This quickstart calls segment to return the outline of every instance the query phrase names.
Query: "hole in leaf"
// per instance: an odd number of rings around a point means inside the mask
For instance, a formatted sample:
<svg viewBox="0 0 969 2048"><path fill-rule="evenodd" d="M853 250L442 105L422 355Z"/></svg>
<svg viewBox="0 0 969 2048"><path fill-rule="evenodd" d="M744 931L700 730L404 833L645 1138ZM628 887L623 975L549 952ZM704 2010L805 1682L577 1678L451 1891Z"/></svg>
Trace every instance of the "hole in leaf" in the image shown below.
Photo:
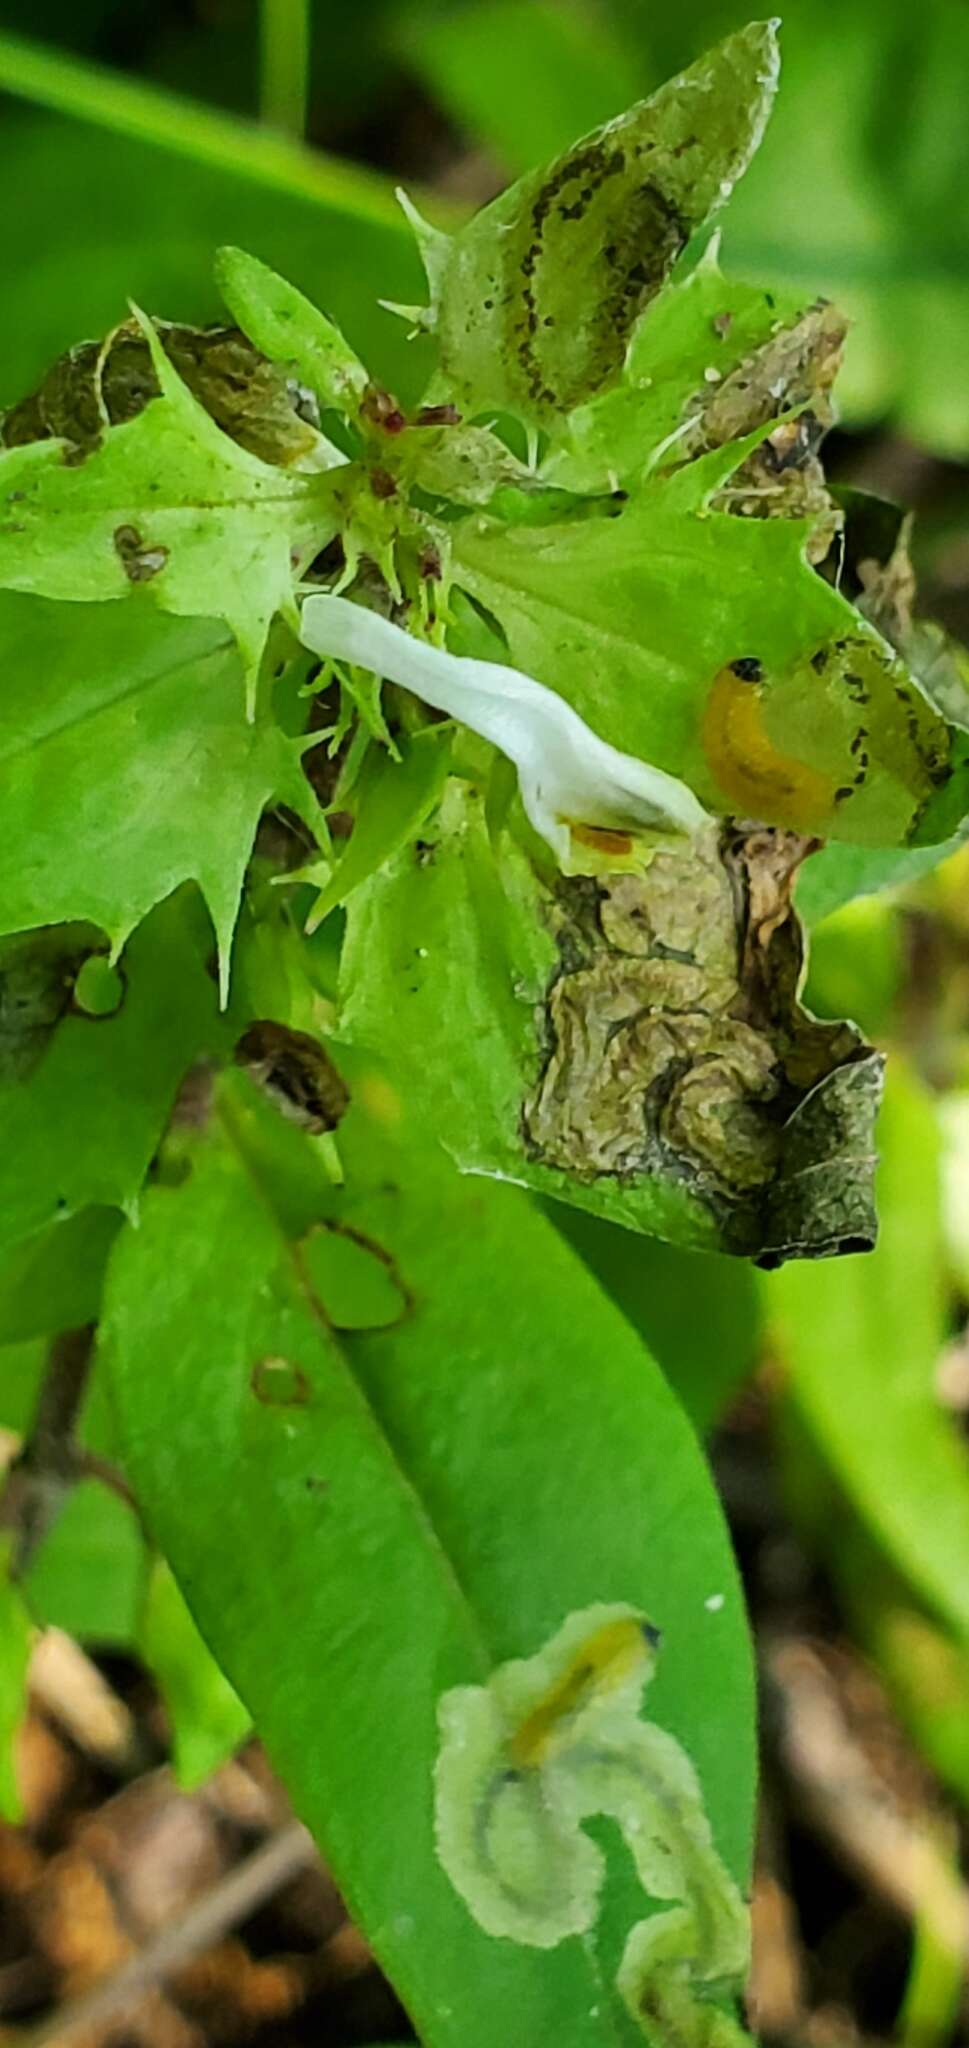
<svg viewBox="0 0 969 2048"><path fill-rule="evenodd" d="M409 1294L392 1261L383 1250L355 1234L325 1224L315 1227L302 1242L303 1268L332 1325L340 1331L384 1329L399 1323L411 1306Z"/></svg>
<svg viewBox="0 0 969 2048"><path fill-rule="evenodd" d="M281 1356L269 1356L256 1363L251 1372L250 1385L257 1399L266 1405L285 1407L308 1405L310 1397L309 1382L301 1367Z"/></svg>

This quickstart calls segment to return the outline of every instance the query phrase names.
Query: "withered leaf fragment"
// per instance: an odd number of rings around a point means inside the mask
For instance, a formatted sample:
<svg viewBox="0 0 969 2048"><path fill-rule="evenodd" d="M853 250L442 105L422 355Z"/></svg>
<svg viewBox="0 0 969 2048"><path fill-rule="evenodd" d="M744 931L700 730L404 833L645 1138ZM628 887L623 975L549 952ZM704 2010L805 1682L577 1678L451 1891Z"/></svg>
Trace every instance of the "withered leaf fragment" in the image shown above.
<svg viewBox="0 0 969 2048"><path fill-rule="evenodd" d="M270 1019L253 1022L236 1044L234 1058L269 1097L284 1116L315 1136L337 1128L349 1102L349 1092L321 1041L310 1035Z"/></svg>
<svg viewBox="0 0 969 2048"><path fill-rule="evenodd" d="M850 1025L820 1023L796 1001L804 948L790 899L793 876L811 844L791 832L729 826L711 829L686 858L679 850L658 853L645 877L622 875L585 891L563 882L555 910L564 967L550 988L546 1013L547 1056L540 1082L524 1105L523 1132L536 1160L587 1180L603 1174L679 1176L717 1216L723 1245L773 1263L789 1256L866 1248L873 1240L871 1123L879 1096L881 1063Z"/></svg>
<svg viewBox="0 0 969 2048"><path fill-rule="evenodd" d="M266 462L286 466L311 454L318 441L319 413L310 395L261 354L236 327L217 326L205 329L159 320L154 323L167 354L187 386L220 428L240 445ZM76 461L100 444L106 429L135 418L160 391L144 331L133 319L118 326L106 340L80 343L58 359L34 392L7 411L0 423L0 445L10 448L50 438L62 438L72 445Z"/></svg>
<svg viewBox="0 0 969 2048"><path fill-rule="evenodd" d="M798 1004L803 938L790 901L794 876L812 843L799 835L763 827L713 824L684 850L659 850L645 874L548 880L539 877L510 837L491 847L480 800L466 790L449 794L433 836L433 858L401 857L358 892L350 907L343 970L347 994L342 1030L381 1051L444 1142L464 1169L510 1178L651 1234L774 1262L866 1247L874 1240L872 1126L880 1092L881 1062L850 1025L819 1023Z"/></svg>
<svg viewBox="0 0 969 2048"><path fill-rule="evenodd" d="M918 616L916 576L910 553L913 516L902 514L896 506L861 492L848 490L846 494L846 568L858 584L855 599L858 610L899 650L927 696L953 727L969 730L969 651L935 621Z"/></svg>
<svg viewBox="0 0 969 2048"><path fill-rule="evenodd" d="M830 393L841 361L847 323L835 307L822 300L807 310L794 325L780 330L718 384L708 388L691 432L676 446L676 459L688 459L743 438L782 413L787 414L746 460L712 502L743 517L798 517L812 522L806 553L811 562L822 561L842 523L839 509L828 492L818 448L834 417Z"/></svg>

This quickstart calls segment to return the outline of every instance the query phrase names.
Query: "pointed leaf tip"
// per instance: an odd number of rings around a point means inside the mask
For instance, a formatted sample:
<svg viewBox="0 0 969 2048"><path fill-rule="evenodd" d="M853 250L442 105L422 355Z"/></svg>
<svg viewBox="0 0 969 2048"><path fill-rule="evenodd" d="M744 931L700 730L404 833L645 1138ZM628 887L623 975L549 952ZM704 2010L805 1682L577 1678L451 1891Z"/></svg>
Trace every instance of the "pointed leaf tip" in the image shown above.
<svg viewBox="0 0 969 2048"><path fill-rule="evenodd" d="M526 425L545 426L617 382L634 323L660 292L675 262L694 234L723 206L759 144L774 98L779 67L776 36L771 23L760 21L731 35L653 95L581 139L549 165L525 175L451 238L428 229L404 195L398 195L416 233L428 272L440 352L439 384L455 402L476 413L494 406L515 413Z"/></svg>
<svg viewBox="0 0 969 2048"><path fill-rule="evenodd" d="M424 218L403 187L397 187L394 194L414 234L425 273L431 298L428 315L434 316L442 292L455 238L434 226Z"/></svg>

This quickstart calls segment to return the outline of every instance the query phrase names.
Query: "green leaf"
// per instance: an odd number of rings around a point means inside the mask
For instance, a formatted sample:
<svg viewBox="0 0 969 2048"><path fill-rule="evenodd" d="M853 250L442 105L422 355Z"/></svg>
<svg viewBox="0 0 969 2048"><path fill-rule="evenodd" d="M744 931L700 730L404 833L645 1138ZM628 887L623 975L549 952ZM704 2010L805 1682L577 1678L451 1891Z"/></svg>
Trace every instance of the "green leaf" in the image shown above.
<svg viewBox="0 0 969 2048"><path fill-rule="evenodd" d="M0 1347L0 1427L20 1435L26 1431L33 1412L47 1347L37 1339Z"/></svg>
<svg viewBox="0 0 969 2048"><path fill-rule="evenodd" d="M138 1648L159 1686L172 1726L174 1771L179 1785L187 1790L197 1786L233 1754L250 1730L252 1720L209 1652L197 1630L174 1577L164 1560L156 1557L150 1570L138 1635Z"/></svg>
<svg viewBox="0 0 969 2048"><path fill-rule="evenodd" d="M962 833L935 845L898 850L834 844L824 846L806 862L799 875L796 890L797 908L805 923L813 927L851 901L915 881L936 868L965 842Z"/></svg>
<svg viewBox="0 0 969 2048"><path fill-rule="evenodd" d="M220 429L181 379L150 326L145 327L161 392L134 419L106 429L101 445L78 463L70 461L65 443L43 440L0 453L0 586L61 600L148 599L176 615L225 621L235 636L245 667L251 698L271 619L280 610L294 620L291 554L302 543L315 553L337 530L327 478L280 469L242 448Z"/></svg>
<svg viewBox="0 0 969 2048"><path fill-rule="evenodd" d="M25 1076L8 1057L0 1081L0 1243L8 1247L93 1204L132 1210L182 1077L194 1059L225 1044L228 1026L218 1015L216 987L206 967L209 945L207 923L198 901L179 896L161 906L131 940L120 963L126 986L125 999L116 1015L100 1020L68 1011L52 1021Z"/></svg>
<svg viewBox="0 0 969 2048"><path fill-rule="evenodd" d="M580 134L585 134L637 100L643 86L639 67L599 9L594 16L554 0L481 0L453 8L408 7L397 38L402 52L449 114L473 134L486 134L490 149L504 168L513 172L551 161Z"/></svg>
<svg viewBox="0 0 969 2048"><path fill-rule="evenodd" d="M428 372L429 347L407 348L403 332L376 305L379 291L404 299L416 290L420 266L388 183L358 167L288 143L247 121L234 120L200 103L192 77L192 97L180 99L126 76L79 64L6 35L0 41L0 86L53 110L57 118L10 107L4 128L7 172L23 199L0 220L0 260L5 275L18 277L18 318L5 335L4 402L19 396L78 334L101 335L113 328L131 295L150 309L179 306L196 322L216 320L221 312L212 279L212 251L221 244L237 244L265 255L311 294L325 277L328 307L379 380L415 398ZM109 222L111 232L94 237L70 232L71 220Z"/></svg>
<svg viewBox="0 0 969 2048"><path fill-rule="evenodd" d="M492 406L512 412L535 428L593 396L617 378L634 321L657 292L691 235L723 203L758 145L774 94L778 62L773 24L754 24L730 37L685 74L605 127L584 138L544 171L525 177L485 208L451 240L423 228L420 237L432 300L425 322L436 335L441 359L433 390L476 413Z"/></svg>
<svg viewBox="0 0 969 2048"><path fill-rule="evenodd" d="M774 1345L786 1364L793 1398L827 1464L888 1557L963 1642L969 1635L969 1458L955 1426L940 1407L932 1382L945 1331L938 1178L939 1134L933 1105L900 1067L893 1074L880 1127L880 1243L874 1255L828 1263L808 1276L793 1267L765 1283L765 1307Z"/></svg>
<svg viewBox="0 0 969 2048"><path fill-rule="evenodd" d="M575 409L555 433L552 447L541 467L546 481L569 490L604 491L635 478L667 449L672 461L697 448L683 442L690 429L694 438L714 400L723 397L721 388L743 369L745 418L717 438L728 440L758 424L751 415L751 357L797 321L803 307L792 294L753 287L724 278L716 259L718 242L714 237L702 261L685 280L668 284L640 319L631 337L619 385ZM782 401L767 392L762 418L770 419L791 402L791 392Z"/></svg>
<svg viewBox="0 0 969 2048"><path fill-rule="evenodd" d="M898 845L915 831L924 805L950 772L947 728L884 640L804 561L805 525L789 518L753 520L710 509L710 496L741 458L743 443L647 483L610 517L512 529L478 516L462 521L453 532L453 577L501 623L514 665L561 693L603 738L687 781L707 807L864 845Z"/></svg>
<svg viewBox="0 0 969 2048"><path fill-rule="evenodd" d="M131 1507L112 1489L93 1478L75 1486L21 1582L24 1600L37 1623L59 1627L79 1641L133 1652L137 1638L137 1623L144 1595L145 1544Z"/></svg>
<svg viewBox="0 0 969 2048"><path fill-rule="evenodd" d="M546 1205L549 1216L656 1359L699 1435L708 1435L758 1364L762 1319L756 1277L746 1264L714 1254L691 1252L631 1233L592 1214L557 1203ZM697 1302L703 1302L702 1317L697 1314Z"/></svg>
<svg viewBox="0 0 969 2048"><path fill-rule="evenodd" d="M399 741L400 760L394 761L382 746L370 747L353 795L356 820L348 846L321 891L311 915L310 929L314 929L397 851L409 843L440 798L450 764L451 727L432 726Z"/></svg>
<svg viewBox="0 0 969 2048"><path fill-rule="evenodd" d="M118 1209L92 1206L39 1231L17 1245L0 1266L0 1347L66 1329L77 1328L96 1320L107 1257L122 1220Z"/></svg>
<svg viewBox="0 0 969 2048"><path fill-rule="evenodd" d="M645 1906L631 1863L612 1855L597 1930L549 1951L487 1936L436 1856L431 1804L440 1699L545 1646L568 1614L596 1602L628 1602L666 1630L646 1715L675 1737L698 1771L718 1852L741 1883L747 1866L751 1809L750 1673L735 1576L713 1494L690 1431L649 1357L547 1224L512 1190L468 1185L413 1136L393 1087L365 1062L347 1067L353 1102L338 1134L345 1188L326 1182L309 1141L234 1083L219 1090L210 1126L188 1139L189 1177L147 1196L140 1230L124 1235L112 1264L105 1341L125 1447L142 1504L204 1634L239 1693L429 2048L465 2043L471 2026L481 2048L552 2037L565 2048L642 2039L613 1988L622 1945ZM411 1306L392 1328L335 1339L305 1274L306 1231L329 1219L378 1249L404 1283Z"/></svg>
<svg viewBox="0 0 969 2048"><path fill-rule="evenodd" d="M5 763L0 811L0 932L86 918L106 932L116 953L147 912L185 880L197 880L211 912L218 944L224 990L243 879L260 813L273 798L285 801L310 823L320 815L298 761L305 741L290 741L265 717L252 726L245 719L242 671L224 630L209 621L162 620L142 595L125 605L71 606L11 595L0 597L0 660L6 680L0 722L0 759Z"/></svg>
<svg viewBox="0 0 969 2048"><path fill-rule="evenodd" d="M313 392L324 408L334 408L355 421L369 383L368 372L334 326L304 295L261 262L238 248L224 247L217 254L214 272L218 289L235 320L258 349L272 361L285 363Z"/></svg>
<svg viewBox="0 0 969 2048"><path fill-rule="evenodd" d="M342 964L342 1031L392 1062L426 1121L464 1170L509 1178L685 1248L777 1257L822 1253L873 1236L871 1126L879 1090L880 1063L849 1026L817 1025L796 1004L802 945L786 892L801 842L786 851L761 832L747 840L716 828L655 855L646 873L543 881L508 834L491 846L482 799L454 781L420 848L402 853L351 899Z"/></svg>
<svg viewBox="0 0 969 2048"><path fill-rule="evenodd" d="M10 1543L7 1535L0 1531L0 1819L13 1823L22 1818L22 1807L14 1765L13 1744L26 1710L27 1700L26 1691L27 1671L33 1630L29 1615L17 1588L11 1583L8 1572Z"/></svg>

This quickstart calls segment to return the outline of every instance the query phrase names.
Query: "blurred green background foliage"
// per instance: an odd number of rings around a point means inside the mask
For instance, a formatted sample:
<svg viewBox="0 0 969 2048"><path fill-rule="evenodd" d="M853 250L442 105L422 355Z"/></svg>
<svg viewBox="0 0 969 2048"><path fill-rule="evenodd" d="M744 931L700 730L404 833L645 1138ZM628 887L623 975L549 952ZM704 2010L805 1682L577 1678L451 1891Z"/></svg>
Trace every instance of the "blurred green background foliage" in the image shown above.
<svg viewBox="0 0 969 2048"><path fill-rule="evenodd" d="M836 294L855 320L841 394L847 417L860 424L888 419L934 452L962 455L969 447L969 391L964 372L969 324L969 139L965 117L969 14L961 0L927 0L917 11L899 0L792 0L783 17L784 86L763 147L730 208L725 263L747 274ZM453 204L485 193L648 91L748 16L739 0L688 0L673 9L634 0L363 0L351 9L322 3L312 8L306 106L310 142L393 177L450 184ZM232 174L187 158L181 167L110 132L85 131L7 103L3 139L4 180L19 202L5 209L0 243L6 276L18 276L18 334L4 374L28 377L81 326L102 327L129 294L178 304L187 318L214 310L207 256L215 240L248 243L323 296L360 345L393 357L396 342L372 308L376 287L393 296L414 267L387 188L337 172L312 196L261 189L242 140ZM252 0L169 0L170 4L5 0L3 30L37 39L52 63L46 91L70 99L69 57L245 120L260 104L260 13ZM0 82L16 83L18 53L0 59Z"/></svg>

